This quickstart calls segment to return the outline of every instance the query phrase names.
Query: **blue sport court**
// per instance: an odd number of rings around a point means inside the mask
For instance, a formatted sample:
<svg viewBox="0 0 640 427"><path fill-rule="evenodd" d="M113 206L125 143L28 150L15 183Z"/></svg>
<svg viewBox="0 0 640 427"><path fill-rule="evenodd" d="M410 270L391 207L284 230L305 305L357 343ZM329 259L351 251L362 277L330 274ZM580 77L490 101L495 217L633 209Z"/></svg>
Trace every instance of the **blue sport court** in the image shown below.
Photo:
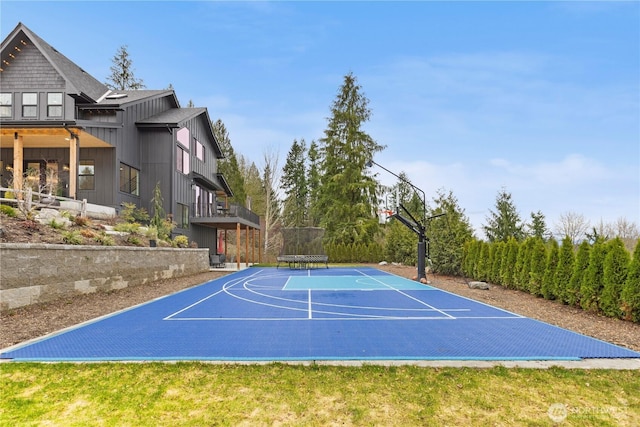
<svg viewBox="0 0 640 427"><path fill-rule="evenodd" d="M194 360L248 361L405 360L578 360L586 358L640 358L640 353L477 302L372 268L341 268L298 270L253 267L139 306L95 320L44 338L5 350L0 358L22 361Z"/></svg>

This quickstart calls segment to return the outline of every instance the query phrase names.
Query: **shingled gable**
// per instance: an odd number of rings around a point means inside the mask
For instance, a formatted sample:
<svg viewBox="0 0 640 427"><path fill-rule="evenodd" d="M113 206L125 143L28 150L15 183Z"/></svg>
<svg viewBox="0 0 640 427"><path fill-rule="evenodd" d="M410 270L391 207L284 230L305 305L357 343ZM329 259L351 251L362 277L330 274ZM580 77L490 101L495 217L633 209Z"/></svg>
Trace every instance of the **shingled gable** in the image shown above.
<svg viewBox="0 0 640 427"><path fill-rule="evenodd" d="M16 27L5 39L2 43L0 50L2 58L2 68L5 69L10 66L16 54L19 54L21 49L28 46L29 41L42 54L66 82L67 86L66 92L80 102L95 102L102 97L109 91L108 87L103 84L66 57L42 39L23 24L19 23Z"/></svg>

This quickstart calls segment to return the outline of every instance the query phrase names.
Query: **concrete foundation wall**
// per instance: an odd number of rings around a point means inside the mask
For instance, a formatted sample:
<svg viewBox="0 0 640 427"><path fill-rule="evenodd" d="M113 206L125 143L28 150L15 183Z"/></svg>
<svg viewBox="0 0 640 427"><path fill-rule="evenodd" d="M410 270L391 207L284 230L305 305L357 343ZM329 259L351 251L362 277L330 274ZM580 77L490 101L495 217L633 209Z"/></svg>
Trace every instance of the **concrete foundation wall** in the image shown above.
<svg viewBox="0 0 640 427"><path fill-rule="evenodd" d="M208 249L189 249L155 248L88 246L34 244L0 244L0 311L6 310L80 294L119 289L158 280L195 274L209 270Z"/></svg>

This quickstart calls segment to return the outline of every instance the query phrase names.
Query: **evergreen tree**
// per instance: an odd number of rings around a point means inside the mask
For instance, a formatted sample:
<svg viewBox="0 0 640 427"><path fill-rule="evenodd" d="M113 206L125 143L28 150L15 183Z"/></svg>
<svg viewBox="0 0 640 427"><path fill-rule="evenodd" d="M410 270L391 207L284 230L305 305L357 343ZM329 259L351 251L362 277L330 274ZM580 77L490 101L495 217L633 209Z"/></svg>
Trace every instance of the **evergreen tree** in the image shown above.
<svg viewBox="0 0 640 427"><path fill-rule="evenodd" d="M560 249L558 264L554 280L554 287L557 298L567 305L569 303L570 295L570 283L574 268L575 259L573 247L573 243L570 237L566 236L563 240Z"/></svg>
<svg viewBox="0 0 640 427"><path fill-rule="evenodd" d="M536 296L542 296L542 286L547 259L547 253L543 238L539 237L532 237L532 242L530 260L530 270L528 288L528 292Z"/></svg>
<svg viewBox="0 0 640 427"><path fill-rule="evenodd" d="M559 258L559 246L556 240L552 239L549 243L548 256L541 290L542 292L542 296L546 299L552 300L557 298L555 286L555 276L557 269Z"/></svg>
<svg viewBox="0 0 640 427"><path fill-rule="evenodd" d="M427 228L427 233L430 243L430 255L433 265L434 272L441 274L458 276L462 274L462 261L464 244L473 238L473 231L469 221L452 192L446 193L439 190L433 200L433 209L429 209L429 216L435 216L444 213L445 215L429 221ZM413 245L414 252L417 245Z"/></svg>
<svg viewBox="0 0 640 427"><path fill-rule="evenodd" d="M640 323L640 240L638 240L636 244L632 259L629 266L627 277L621 296L623 313L626 320L628 320Z"/></svg>
<svg viewBox="0 0 640 427"><path fill-rule="evenodd" d="M589 255L591 246L587 240L583 240L578 249L576 256L573 270L569 285L566 291L566 300L569 305L576 306L580 306L581 296L581 286L584 276L589 264Z"/></svg>
<svg viewBox="0 0 640 427"><path fill-rule="evenodd" d="M537 212L530 214L531 218L531 222L527 225L528 231L528 235L534 237L538 237L544 240L545 242L550 233L547 227L544 214L540 211Z"/></svg>
<svg viewBox="0 0 640 427"><path fill-rule="evenodd" d="M603 266L606 253L606 245L599 239L594 242L590 252L589 262L588 267L584 275L580 290L581 297L580 304L583 309L588 311L597 312L599 308L599 301L603 285Z"/></svg>
<svg viewBox="0 0 640 427"><path fill-rule="evenodd" d="M243 161L240 163L245 165L241 170L243 174L245 184L245 188L247 196L247 201L250 202L250 207L247 203L245 206L257 214L263 216L266 210L266 202L264 196L264 185L261 173L259 169L255 163L247 164Z"/></svg>
<svg viewBox="0 0 640 427"><path fill-rule="evenodd" d="M519 241L523 240L525 235L522 222L515 206L512 200L512 195L503 189L497 194L496 201L495 212L490 210L490 216L486 219L487 224L482 226L486 236L490 242L501 241L507 241L510 237L514 237Z"/></svg>
<svg viewBox="0 0 640 427"><path fill-rule="evenodd" d="M134 75L134 71L131 58L130 60L128 49L126 45L122 45L118 50L112 59L112 65L110 68L111 73L104 85L113 90L133 90L144 89L145 87L142 79L137 79Z"/></svg>
<svg viewBox="0 0 640 427"><path fill-rule="evenodd" d="M401 263L407 265L415 265L417 262L417 253L416 249L418 239L416 234L411 231L397 220L392 220L387 227L389 231L385 240L385 258L391 262Z"/></svg>
<svg viewBox="0 0 640 427"><path fill-rule="evenodd" d="M624 245L623 240L617 237L607 243L608 248L603 267L603 287L600 302L600 307L603 313L610 317L620 318L622 316L621 303L621 294L625 283L630 260L630 256Z"/></svg>
<svg viewBox="0 0 640 427"><path fill-rule="evenodd" d="M320 173L320 154L318 150L318 145L315 140L312 140L308 152L308 170L307 183L309 198L309 225L313 227L318 227L323 217L319 204L319 189L321 184Z"/></svg>
<svg viewBox="0 0 640 427"><path fill-rule="evenodd" d="M284 194L283 207L283 223L285 227L299 227L306 226L308 222L307 214L309 201L306 169L305 160L306 144L303 138L299 143L295 138L290 149L282 171L281 188Z"/></svg>
<svg viewBox="0 0 640 427"><path fill-rule="evenodd" d="M503 260L501 264L501 281L503 286L507 288L515 288L515 282L516 266L519 253L519 244L515 238L508 239L506 248L503 254Z"/></svg>
<svg viewBox="0 0 640 427"><path fill-rule="evenodd" d="M369 101L364 95L353 74L349 74L344 77L344 81L332 106L328 125L320 142L321 158L320 166L321 176L318 198L319 207L323 214L321 225L325 230L325 241L341 243L371 243L379 229L378 223L374 216L377 205L377 184L374 178L365 173L367 162L373 158L375 153L381 151L384 147L376 143L363 129L363 124L370 119L371 112L368 106Z"/></svg>
<svg viewBox="0 0 640 427"><path fill-rule="evenodd" d="M224 157L218 161L218 172L223 174L233 192L233 196L230 201L245 207L246 199L246 194L244 177L241 171L239 162L230 140L228 132L222 120L218 119L212 126L214 135L220 147Z"/></svg>

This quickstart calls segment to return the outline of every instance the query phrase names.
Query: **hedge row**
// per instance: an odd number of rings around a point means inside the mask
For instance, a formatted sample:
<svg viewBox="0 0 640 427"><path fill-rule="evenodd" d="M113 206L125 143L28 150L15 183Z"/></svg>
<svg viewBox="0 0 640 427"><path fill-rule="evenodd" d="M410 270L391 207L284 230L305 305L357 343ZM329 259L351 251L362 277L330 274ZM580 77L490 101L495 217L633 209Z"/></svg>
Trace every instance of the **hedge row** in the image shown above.
<svg viewBox="0 0 640 427"><path fill-rule="evenodd" d="M376 263L383 259L384 248L380 244L374 243L369 244L333 244L325 245L324 249L329 258L330 262L341 263Z"/></svg>
<svg viewBox="0 0 640 427"><path fill-rule="evenodd" d="M512 238L507 242L488 243L480 240L472 240L465 245L462 269L465 275L476 280L486 281L507 288L521 290L546 299L557 301L608 316L640 323L640 239L632 255L625 248L623 242L618 238L607 241L598 241L592 244L584 241L576 249L568 237L559 244L555 239L545 242L539 238L532 237L520 242Z"/></svg>

